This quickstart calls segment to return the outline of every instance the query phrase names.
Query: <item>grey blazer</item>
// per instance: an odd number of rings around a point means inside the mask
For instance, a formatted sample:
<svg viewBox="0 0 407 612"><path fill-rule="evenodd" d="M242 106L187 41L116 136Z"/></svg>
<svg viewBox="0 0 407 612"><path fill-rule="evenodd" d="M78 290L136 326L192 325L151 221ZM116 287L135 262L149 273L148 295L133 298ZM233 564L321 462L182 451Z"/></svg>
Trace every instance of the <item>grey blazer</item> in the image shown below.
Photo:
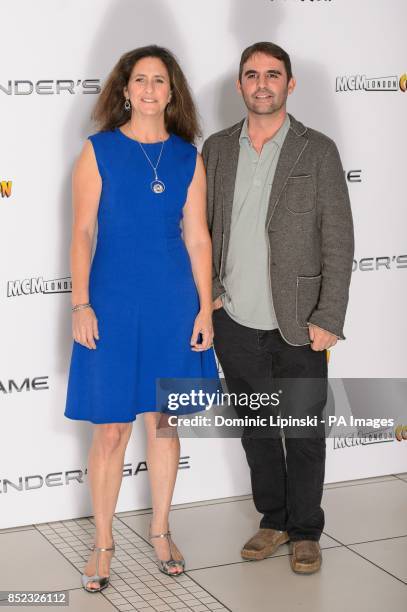
<svg viewBox="0 0 407 612"><path fill-rule="evenodd" d="M269 242L269 273L273 303L280 331L285 340L292 345L309 344L308 321L344 339L343 328L348 299L354 252L353 222L347 186L338 150L334 142L324 134L306 127L289 114L291 125L281 150L271 190L266 225ZM234 189L239 153L239 137L243 121L213 135L205 141L202 152L207 174L208 192L208 222L213 244L213 300L226 291L222 283L229 242Z"/></svg>

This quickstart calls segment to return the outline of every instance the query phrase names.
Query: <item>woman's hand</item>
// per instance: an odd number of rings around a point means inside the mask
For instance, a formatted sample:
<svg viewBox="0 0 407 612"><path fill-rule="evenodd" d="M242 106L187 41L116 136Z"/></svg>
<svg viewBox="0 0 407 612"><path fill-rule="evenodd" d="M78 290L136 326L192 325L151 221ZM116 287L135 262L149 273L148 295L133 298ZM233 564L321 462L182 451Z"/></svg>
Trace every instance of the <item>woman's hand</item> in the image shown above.
<svg viewBox="0 0 407 612"><path fill-rule="evenodd" d="M99 340L98 324L96 316L92 308L88 307L83 309L72 312L72 327L73 339L77 342L90 349L96 349L95 339Z"/></svg>
<svg viewBox="0 0 407 612"><path fill-rule="evenodd" d="M201 310L198 314L195 320L193 331L190 342L192 351L201 351L206 350L212 346L213 338L214 336L212 322L212 315L211 311L203 311ZM202 335L202 343L197 342L199 333L203 334Z"/></svg>

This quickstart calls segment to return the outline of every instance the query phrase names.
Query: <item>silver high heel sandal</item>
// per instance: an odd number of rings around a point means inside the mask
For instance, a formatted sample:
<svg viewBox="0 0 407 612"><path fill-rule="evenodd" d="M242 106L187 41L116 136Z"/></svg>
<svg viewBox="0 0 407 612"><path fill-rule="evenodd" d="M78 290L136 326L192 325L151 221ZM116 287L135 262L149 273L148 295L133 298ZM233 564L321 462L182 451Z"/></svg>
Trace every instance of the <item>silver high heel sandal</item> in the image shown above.
<svg viewBox="0 0 407 612"><path fill-rule="evenodd" d="M95 592L99 592L106 588L109 584L110 580L110 576L98 576L99 558L99 553L107 551L113 551L112 559L116 548L113 542L113 546L108 548L92 546L90 550L92 551L96 551L96 572L94 576L89 576L83 573L81 577L83 587L86 591L94 593ZM100 587L94 588L88 588L88 582L97 582Z"/></svg>
<svg viewBox="0 0 407 612"><path fill-rule="evenodd" d="M156 553L157 561L157 565L160 571L170 576L176 576L180 575L184 572L185 566L185 559L178 560L174 559L172 555L171 540L171 533L169 530L165 533L158 534L152 535L151 530L149 535L150 539L157 538L167 538L169 546L170 552L170 560L160 560ZM173 572L170 571L171 568L181 569L181 571Z"/></svg>

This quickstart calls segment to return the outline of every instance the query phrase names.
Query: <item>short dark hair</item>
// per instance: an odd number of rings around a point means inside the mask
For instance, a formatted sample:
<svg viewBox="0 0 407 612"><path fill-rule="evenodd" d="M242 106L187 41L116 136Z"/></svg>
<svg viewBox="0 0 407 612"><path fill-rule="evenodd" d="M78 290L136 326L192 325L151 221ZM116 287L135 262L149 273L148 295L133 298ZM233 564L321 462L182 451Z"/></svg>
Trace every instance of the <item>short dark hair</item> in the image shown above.
<svg viewBox="0 0 407 612"><path fill-rule="evenodd" d="M287 76L287 83L292 77L291 61L287 52L279 46L270 42L257 42L246 48L243 52L241 56L239 68L239 81L241 82L244 64L256 53L262 53L273 57L276 59L281 60L284 64Z"/></svg>

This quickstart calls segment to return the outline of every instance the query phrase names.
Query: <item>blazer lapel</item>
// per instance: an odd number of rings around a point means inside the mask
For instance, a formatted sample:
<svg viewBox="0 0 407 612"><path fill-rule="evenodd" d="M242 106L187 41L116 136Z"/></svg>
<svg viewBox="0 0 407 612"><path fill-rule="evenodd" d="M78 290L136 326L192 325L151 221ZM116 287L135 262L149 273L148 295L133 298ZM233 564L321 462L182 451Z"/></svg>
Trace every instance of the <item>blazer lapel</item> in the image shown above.
<svg viewBox="0 0 407 612"><path fill-rule="evenodd" d="M294 167L308 144L308 139L302 135L307 131L302 124L296 121L294 117L290 114L291 125L284 142L281 150L270 194L269 203L266 219L267 228L282 192ZM244 119L242 120L229 135L227 141L227 146L222 147L220 155L220 163L223 199L223 230L227 241L230 233L231 220L235 185L240 148L239 138Z"/></svg>
<svg viewBox="0 0 407 612"><path fill-rule="evenodd" d="M220 158L220 163L223 199L223 230L226 236L229 236L231 223L232 210L237 169L240 149L239 138L243 121L242 121L229 136L227 142L227 146L222 148Z"/></svg>
<svg viewBox="0 0 407 612"><path fill-rule="evenodd" d="M266 219L266 228L267 228L279 199L282 192L293 169L308 143L308 139L303 137L301 134L297 134L291 126L284 141L280 154L276 169L270 194L269 203Z"/></svg>

